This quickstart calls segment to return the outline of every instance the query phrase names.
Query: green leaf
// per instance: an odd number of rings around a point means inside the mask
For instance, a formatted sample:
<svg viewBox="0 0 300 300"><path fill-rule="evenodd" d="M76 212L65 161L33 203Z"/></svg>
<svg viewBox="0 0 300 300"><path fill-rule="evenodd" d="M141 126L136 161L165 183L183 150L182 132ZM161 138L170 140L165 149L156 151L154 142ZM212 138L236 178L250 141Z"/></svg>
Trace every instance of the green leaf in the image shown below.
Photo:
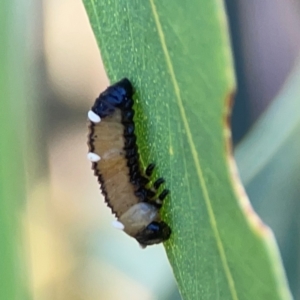
<svg viewBox="0 0 300 300"><path fill-rule="evenodd" d="M300 276L299 251L298 247L300 240L300 230L298 222L299 218L300 170L300 162L299 158L300 148L300 103L299 99L300 91L300 60L296 67L289 77L278 95L274 100L267 110L260 118L250 132L236 148L235 155L239 168L242 180L246 188L254 207L265 222L270 225L274 232L279 244L290 285L296 299L300 298L299 284Z"/></svg>
<svg viewBox="0 0 300 300"><path fill-rule="evenodd" d="M1 118L0 131L0 299L28 299L25 291L24 260L25 255L22 247L21 226L21 220L20 204L24 201L25 189L24 162L23 158L24 144L24 138L23 134L25 113L24 106L24 91L21 83L24 65L25 60L24 51L24 42L21 36L25 32L20 28L24 28L24 19L17 15L15 3L8 0L1 2L0 17L0 43L1 47L0 56L0 114ZM16 34L20 32L20 37Z"/></svg>
<svg viewBox="0 0 300 300"><path fill-rule="evenodd" d="M99 46L107 73L112 82L126 76L132 81L136 89L136 127L141 157L144 165L154 161L158 167L157 174L165 177L167 186L171 191L171 196L166 199L163 211L163 217L170 225L173 231L171 238L165 245L183 299L290 299L290 295L272 234L268 228L264 226L253 212L236 175L230 150L229 133L227 122L231 99L235 86L230 49L223 3L217 0L191 1L184 3L178 0L169 1L163 0L159 1L83 0Z"/></svg>

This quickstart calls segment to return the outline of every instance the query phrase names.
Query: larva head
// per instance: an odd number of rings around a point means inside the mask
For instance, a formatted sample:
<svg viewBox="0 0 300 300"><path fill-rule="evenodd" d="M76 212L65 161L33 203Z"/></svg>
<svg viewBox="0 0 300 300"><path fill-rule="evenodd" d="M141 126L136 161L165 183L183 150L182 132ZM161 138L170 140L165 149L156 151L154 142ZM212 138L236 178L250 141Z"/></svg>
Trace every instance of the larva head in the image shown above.
<svg viewBox="0 0 300 300"><path fill-rule="evenodd" d="M164 222L163 221L157 222L158 221L153 221L145 228L135 236L135 237L142 247L144 247L150 245L157 244L167 240L170 236L171 234L171 230L169 226Z"/></svg>
<svg viewBox="0 0 300 300"><path fill-rule="evenodd" d="M125 105L126 101L132 98L133 92L133 88L130 82L126 77L120 81L109 87L103 92L100 95L96 100L91 110L102 118L112 114L117 106L118 107Z"/></svg>
<svg viewBox="0 0 300 300"><path fill-rule="evenodd" d="M129 235L133 237L144 247L149 245L156 244L162 242L166 240L170 237L171 231L167 224L159 220L158 209L150 203L141 202L134 205L125 212L118 220L124 227L124 231Z"/></svg>

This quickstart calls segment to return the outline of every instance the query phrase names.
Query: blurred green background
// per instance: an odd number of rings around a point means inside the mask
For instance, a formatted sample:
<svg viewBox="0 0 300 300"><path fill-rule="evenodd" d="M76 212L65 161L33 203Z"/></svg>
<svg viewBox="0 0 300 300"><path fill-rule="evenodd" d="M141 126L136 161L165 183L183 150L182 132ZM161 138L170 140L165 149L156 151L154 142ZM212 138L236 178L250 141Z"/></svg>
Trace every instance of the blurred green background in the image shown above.
<svg viewBox="0 0 300 300"><path fill-rule="evenodd" d="M150 247L142 252L135 242L110 226L113 217L102 200L97 182L92 174L90 164L86 159L87 146L86 141L87 132L86 113L97 96L108 84L96 43L81 0L34 0L10 1L6 0L1 3L0 16L0 83L1 91L0 114L1 118L0 179L0 202L2 206L0 214L1 259L0 268L0 299L74 300L83 299L180 300L171 270L162 246ZM237 146L236 155L242 178L254 207L263 220L274 230L295 300L300 298L300 200L300 111L299 104L300 68L297 62L300 46L300 3L292 0L242 1L228 1L227 6L236 66L238 89L232 120L234 142ZM251 132L251 128L260 116L260 122ZM258 166L254 171L250 166Z"/></svg>

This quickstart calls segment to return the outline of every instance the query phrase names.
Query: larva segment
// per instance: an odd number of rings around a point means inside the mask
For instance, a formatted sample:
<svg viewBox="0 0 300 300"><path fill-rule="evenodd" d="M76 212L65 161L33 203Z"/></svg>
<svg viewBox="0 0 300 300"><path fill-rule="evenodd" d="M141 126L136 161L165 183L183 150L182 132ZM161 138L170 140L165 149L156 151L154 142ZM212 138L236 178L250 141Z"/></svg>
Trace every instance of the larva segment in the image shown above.
<svg viewBox="0 0 300 300"><path fill-rule="evenodd" d="M100 183L106 195L105 200L114 213L119 217L129 209L129 208L140 201L134 194L135 188L129 181L129 168L127 165L126 153L124 149L125 142L124 133L124 127L121 121L121 109L116 108L113 114L101 119L101 122L95 124L91 122L89 127L90 129L89 139L90 151L100 156L102 159L93 165L93 169L96 170L97 174L101 174Z"/></svg>

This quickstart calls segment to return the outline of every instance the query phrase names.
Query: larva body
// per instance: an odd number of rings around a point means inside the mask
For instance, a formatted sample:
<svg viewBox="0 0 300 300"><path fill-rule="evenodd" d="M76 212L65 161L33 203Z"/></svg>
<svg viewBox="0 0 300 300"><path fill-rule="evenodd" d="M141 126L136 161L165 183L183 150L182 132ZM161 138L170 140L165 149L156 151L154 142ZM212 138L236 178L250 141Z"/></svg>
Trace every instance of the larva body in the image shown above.
<svg viewBox="0 0 300 300"><path fill-rule="evenodd" d="M161 177L155 182L152 188L148 187L149 181L148 177L153 172L154 165L149 165L145 172L142 172L140 165L133 120L134 112L132 108L133 104L133 89L129 80L125 78L105 90L96 100L94 105L87 115L90 120L88 142L89 150L88 157L93 163L92 167L101 185L102 192L108 205L119 220L115 223L118 228L122 229L129 235L135 238L143 247L164 241L169 238L171 231L168 225L160 220L159 211L163 200L169 192L165 190L159 195L157 195L157 190L164 181Z"/></svg>

